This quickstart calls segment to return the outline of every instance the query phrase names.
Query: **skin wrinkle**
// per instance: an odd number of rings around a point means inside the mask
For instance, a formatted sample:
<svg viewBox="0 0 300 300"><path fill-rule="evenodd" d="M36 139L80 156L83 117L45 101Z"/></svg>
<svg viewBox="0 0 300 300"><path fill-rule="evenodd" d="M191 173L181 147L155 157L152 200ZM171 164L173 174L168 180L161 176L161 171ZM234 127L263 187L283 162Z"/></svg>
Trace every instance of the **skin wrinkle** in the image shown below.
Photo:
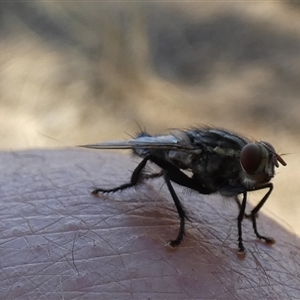
<svg viewBox="0 0 300 300"><path fill-rule="evenodd" d="M178 193L190 216L191 222L187 222L187 237L182 244L174 250L164 247L166 241L175 235L178 227L178 219L171 199L163 193L158 195L160 181L150 180L145 184L139 184L138 194L133 188L130 192L96 198L88 194L93 181L100 185L110 165L115 163L115 169L121 173L125 169L135 169L129 158L121 155L101 154L102 160L96 160L98 152L72 151L57 151L46 151L45 159L39 160L36 165L26 161L30 156L18 155L25 169L26 176L19 174L17 181L11 180L9 194L11 198L6 198L5 206L0 202L0 207L6 207L4 214L0 209L1 219L0 254L4 260L0 266L1 274L6 274L0 289L0 297L9 294L11 298L42 295L46 298L53 297L78 298L88 296L98 298L102 295L109 299L139 298L166 299L198 299L202 293L203 298L241 299L251 299L251 295L261 298L277 293L284 298L277 290L278 284L284 284L284 295L291 295L299 290L297 283L297 253L300 247L298 240L290 236L261 214L258 223L267 234L273 227L278 244L267 246L256 241L250 226L243 223L244 234L248 252L245 260L239 260L236 256L236 234L235 225L236 207L213 198L207 199L196 193L189 196ZM48 185L32 184L40 176L31 176L36 172L44 172L43 178L50 176L52 182L57 183L66 176L73 176L72 180L66 179L69 184ZM7 167L7 172L0 177L0 187L13 176ZM13 224L14 229L25 228L19 231L17 240L13 236L13 231L5 227ZM72 172L75 163L84 166L85 171L77 173ZM59 167L69 170L56 177ZM51 165L57 172L48 172L47 165ZM13 221L9 217L9 209L14 210ZM3 166L12 164L10 160L2 162ZM110 178L110 186L114 185L114 178ZM228 276L239 272L240 281L237 276ZM277 269L283 271L279 277ZM21 179L26 184L18 184ZM230 288L234 282L235 290ZM120 175L116 180L121 183ZM46 190L43 195L42 187ZM42 150L40 156L45 155Z"/></svg>
<svg viewBox="0 0 300 300"><path fill-rule="evenodd" d="M119 257L123 267L125 268L124 262L123 262L121 257L122 253L119 253L118 249L114 249L102 236L97 233L98 232L92 231L98 238L98 244L101 239L101 245L103 241L112 252L110 255L104 254L103 256L104 258L108 258L115 257L115 256ZM102 258L98 256L97 258ZM77 257L77 261L79 260ZM84 261L84 259L81 260ZM110 230L109 228L108 230Z"/></svg>
<svg viewBox="0 0 300 300"><path fill-rule="evenodd" d="M262 270L263 274L262 272L261 276L264 275L263 277L266 278L267 284L270 285L271 285L269 280L268 277L267 273L265 269L260 262L257 256L254 255L252 251L251 253L253 257L257 267L261 270Z"/></svg>

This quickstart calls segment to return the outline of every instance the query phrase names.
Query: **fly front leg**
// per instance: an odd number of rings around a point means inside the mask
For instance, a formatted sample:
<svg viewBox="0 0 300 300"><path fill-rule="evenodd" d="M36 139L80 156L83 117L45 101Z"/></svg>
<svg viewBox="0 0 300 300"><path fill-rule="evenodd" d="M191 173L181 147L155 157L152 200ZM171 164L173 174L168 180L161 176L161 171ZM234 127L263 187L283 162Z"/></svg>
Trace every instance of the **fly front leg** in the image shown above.
<svg viewBox="0 0 300 300"><path fill-rule="evenodd" d="M272 183L268 183L254 190L256 190L264 189L265 188L269 188L269 190L259 203L254 208L251 212L250 215L252 221L253 227L255 233L258 238L266 241L266 243L270 243L271 244L275 242L275 239L271 237L267 237L260 234L257 229L256 217L258 212L262 207L265 203L270 195L273 189L273 185Z"/></svg>
<svg viewBox="0 0 300 300"><path fill-rule="evenodd" d="M237 219L238 233L238 245L239 251L238 249L239 254L243 254L245 253L245 249L243 244L242 233L242 223L245 213L246 204L247 200L247 192L244 192L243 194L243 198L242 202L240 206L240 211Z"/></svg>

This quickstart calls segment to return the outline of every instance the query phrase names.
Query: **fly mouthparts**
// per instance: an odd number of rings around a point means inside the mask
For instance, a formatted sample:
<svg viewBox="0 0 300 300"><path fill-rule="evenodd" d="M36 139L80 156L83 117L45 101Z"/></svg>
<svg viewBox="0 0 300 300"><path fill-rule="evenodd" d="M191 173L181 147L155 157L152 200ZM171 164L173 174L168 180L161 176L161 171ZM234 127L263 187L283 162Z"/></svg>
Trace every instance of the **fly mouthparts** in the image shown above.
<svg viewBox="0 0 300 300"><path fill-rule="evenodd" d="M288 165L287 164L279 154L275 153L277 160L284 166Z"/></svg>

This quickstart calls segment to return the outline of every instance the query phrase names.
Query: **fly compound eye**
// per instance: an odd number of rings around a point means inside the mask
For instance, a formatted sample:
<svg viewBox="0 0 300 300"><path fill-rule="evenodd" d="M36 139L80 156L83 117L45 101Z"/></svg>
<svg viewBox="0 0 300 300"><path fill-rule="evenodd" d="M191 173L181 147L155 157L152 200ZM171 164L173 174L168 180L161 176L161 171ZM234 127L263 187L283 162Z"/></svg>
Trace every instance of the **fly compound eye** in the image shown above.
<svg viewBox="0 0 300 300"><path fill-rule="evenodd" d="M248 143L242 150L240 156L240 161L243 168L247 173L252 174L258 169L262 160L262 156L260 147L256 144L254 143Z"/></svg>

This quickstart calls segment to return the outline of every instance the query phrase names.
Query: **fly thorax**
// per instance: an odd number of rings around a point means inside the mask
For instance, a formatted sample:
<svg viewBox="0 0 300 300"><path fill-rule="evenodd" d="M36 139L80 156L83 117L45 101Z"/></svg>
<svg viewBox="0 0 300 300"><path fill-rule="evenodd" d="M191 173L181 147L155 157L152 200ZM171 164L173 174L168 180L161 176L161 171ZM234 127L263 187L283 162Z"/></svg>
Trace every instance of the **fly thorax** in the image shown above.
<svg viewBox="0 0 300 300"><path fill-rule="evenodd" d="M191 154L185 152L174 150L170 150L168 153L168 159L172 162L180 167L180 168L185 169L189 168L191 165L193 157Z"/></svg>

